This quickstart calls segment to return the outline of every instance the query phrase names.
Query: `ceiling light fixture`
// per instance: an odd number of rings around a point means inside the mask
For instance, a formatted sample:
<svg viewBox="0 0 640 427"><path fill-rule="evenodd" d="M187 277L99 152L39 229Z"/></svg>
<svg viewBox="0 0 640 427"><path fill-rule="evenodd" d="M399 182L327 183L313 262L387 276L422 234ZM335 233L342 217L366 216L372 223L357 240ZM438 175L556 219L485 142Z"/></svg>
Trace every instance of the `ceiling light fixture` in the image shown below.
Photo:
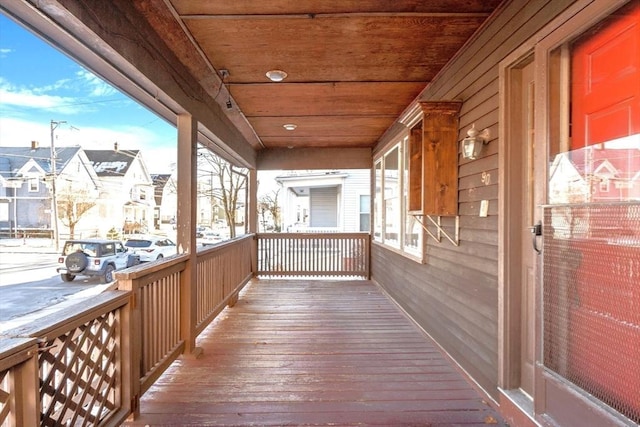
<svg viewBox="0 0 640 427"><path fill-rule="evenodd" d="M276 82L280 82L284 80L287 76L288 75L285 71L279 70L271 70L266 72L266 75L271 81Z"/></svg>
<svg viewBox="0 0 640 427"><path fill-rule="evenodd" d="M291 131L295 130L297 127L297 125L293 124L284 124L283 126L286 130Z"/></svg>

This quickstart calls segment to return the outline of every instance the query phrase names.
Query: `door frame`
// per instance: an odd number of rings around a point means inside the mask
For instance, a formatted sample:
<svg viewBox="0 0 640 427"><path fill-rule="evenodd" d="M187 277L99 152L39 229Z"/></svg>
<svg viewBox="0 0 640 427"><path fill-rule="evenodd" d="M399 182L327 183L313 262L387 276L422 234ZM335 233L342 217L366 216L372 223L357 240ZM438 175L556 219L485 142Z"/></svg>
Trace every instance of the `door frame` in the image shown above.
<svg viewBox="0 0 640 427"><path fill-rule="evenodd" d="M501 402L507 402L532 420L540 422L553 420L562 425L624 425L624 421L606 406L591 398L563 378L545 368L543 362L542 257L538 257L535 268L536 295L535 300L535 371L533 401L519 391L520 339L520 259L519 250L514 250L519 243L513 239L513 232L522 233L519 228L520 220L512 214L519 203L519 173L510 165L517 164L516 157L520 153L509 144L513 130L510 108L510 86L514 71L531 58L534 62L535 102L535 144L534 161L541 180L536 184L534 198L536 204L546 204L548 166L547 161L550 110L548 74L550 52L584 32L613 11L633 0L579 0L499 63L500 114L499 119L499 209L501 215L498 228L499 238L498 263L499 267L498 380ZM540 207L536 206L534 222L540 219L542 213Z"/></svg>

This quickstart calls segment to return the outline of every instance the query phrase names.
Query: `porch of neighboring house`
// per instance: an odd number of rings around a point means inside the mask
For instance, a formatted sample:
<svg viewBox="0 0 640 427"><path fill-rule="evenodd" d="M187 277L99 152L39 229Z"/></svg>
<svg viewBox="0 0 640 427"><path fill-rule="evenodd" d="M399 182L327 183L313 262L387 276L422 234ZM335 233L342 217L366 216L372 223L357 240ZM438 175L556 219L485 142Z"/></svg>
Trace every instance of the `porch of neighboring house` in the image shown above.
<svg viewBox="0 0 640 427"><path fill-rule="evenodd" d="M335 280L323 279L261 280L256 278L248 284L234 307L225 309L198 337L197 344L204 351L199 358L184 357L174 362L140 399L140 418L126 424L130 426L177 425L232 425L236 426L295 425L505 425L501 418L438 348L383 292L375 283L367 280Z"/></svg>

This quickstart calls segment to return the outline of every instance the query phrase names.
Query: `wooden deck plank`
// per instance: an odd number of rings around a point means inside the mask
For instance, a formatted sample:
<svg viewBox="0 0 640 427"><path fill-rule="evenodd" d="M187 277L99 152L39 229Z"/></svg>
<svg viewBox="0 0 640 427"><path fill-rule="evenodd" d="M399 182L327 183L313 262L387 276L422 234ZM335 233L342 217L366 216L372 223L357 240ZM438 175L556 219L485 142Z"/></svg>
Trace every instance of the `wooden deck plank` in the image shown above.
<svg viewBox="0 0 640 427"><path fill-rule="evenodd" d="M182 358L174 363L141 398L141 417L126 426L208 425L260 426L305 425L375 425L386 426L505 425L499 416L436 347L373 283L366 281L328 281L258 280L248 285L234 308L227 309L199 336L197 345L205 351L199 359Z"/></svg>

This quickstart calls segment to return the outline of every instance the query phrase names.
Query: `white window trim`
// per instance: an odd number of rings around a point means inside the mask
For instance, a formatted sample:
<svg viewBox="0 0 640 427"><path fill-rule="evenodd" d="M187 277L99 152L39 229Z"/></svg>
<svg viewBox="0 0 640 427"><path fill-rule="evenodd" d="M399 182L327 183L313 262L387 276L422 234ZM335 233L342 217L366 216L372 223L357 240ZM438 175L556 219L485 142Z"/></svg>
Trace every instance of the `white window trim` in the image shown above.
<svg viewBox="0 0 640 427"><path fill-rule="evenodd" d="M408 134L403 134L398 139L376 155L373 160L374 182L374 190L371 196L373 209L371 215L372 234L373 236L372 243L383 247L419 263L426 263L426 252L425 248L426 238L424 229L421 226L420 246L417 251L412 248L407 246L405 242L406 235L405 233L408 213L404 195L405 195L405 179L404 168L405 158L404 154L407 146L409 137ZM396 148L399 148L399 163L398 167L399 177L398 190L400 215L399 234L399 238L397 242L389 243L385 242L386 218L386 213L384 192L385 188L385 156ZM378 184L375 173L378 162L380 165L380 195L375 190ZM380 221L380 236L376 238L375 233L375 226L377 221ZM378 211L380 212L381 219L376 218ZM378 203L383 203L377 209Z"/></svg>

